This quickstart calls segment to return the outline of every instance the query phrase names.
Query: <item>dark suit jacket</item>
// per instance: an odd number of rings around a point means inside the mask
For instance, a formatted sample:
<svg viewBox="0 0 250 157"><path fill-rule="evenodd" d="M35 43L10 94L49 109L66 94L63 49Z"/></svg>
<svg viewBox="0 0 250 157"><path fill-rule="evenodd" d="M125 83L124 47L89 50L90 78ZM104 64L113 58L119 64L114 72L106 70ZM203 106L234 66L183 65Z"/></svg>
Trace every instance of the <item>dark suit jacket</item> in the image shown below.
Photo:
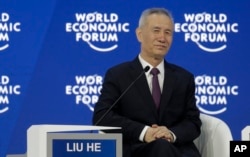
<svg viewBox="0 0 250 157"><path fill-rule="evenodd" d="M120 100L98 125L107 126L118 126L122 128L120 131L122 133L123 137L124 154L128 153L130 148L131 151L136 145L140 145L139 136L145 125L151 126L153 124L163 125L170 129L175 134L177 138L175 145L181 148L190 147L195 149L192 141L199 136L201 123L199 116L199 111L196 106L194 97L195 89L194 78L192 74L182 68L172 64L165 62L164 64L165 68L165 73L164 82L160 105L159 114L157 111L147 83L146 76L142 75L134 84L123 96ZM137 58L130 62L123 63L109 69L106 74L103 84L102 92L96 105L93 117L93 124L97 121L128 87L143 71L142 66L137 56Z"/></svg>

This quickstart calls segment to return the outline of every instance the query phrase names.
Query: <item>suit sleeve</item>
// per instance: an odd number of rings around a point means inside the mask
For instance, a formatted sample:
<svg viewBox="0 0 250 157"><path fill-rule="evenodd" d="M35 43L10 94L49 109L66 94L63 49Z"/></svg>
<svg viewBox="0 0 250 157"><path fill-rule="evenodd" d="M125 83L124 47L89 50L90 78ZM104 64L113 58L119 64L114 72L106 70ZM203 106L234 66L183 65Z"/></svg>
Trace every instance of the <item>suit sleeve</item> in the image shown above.
<svg viewBox="0 0 250 157"><path fill-rule="evenodd" d="M201 121L199 117L200 113L196 105L195 94L195 89L194 76L192 75L193 76L189 77L185 96L184 101L185 104L183 105L185 106L184 115L181 121L169 129L177 136L176 142L177 144L181 144L191 142L199 136L201 131L200 129L201 125Z"/></svg>
<svg viewBox="0 0 250 157"><path fill-rule="evenodd" d="M119 74L119 71L115 70L108 70L105 76L102 88L101 94L97 103L95 104L95 108L93 116L93 124L95 124L102 116L102 115L106 113L116 101L125 89L128 86L120 84L124 83L125 79L120 77L126 77L121 75L123 75L124 74ZM107 114L98 125L105 126L112 126L121 127L122 129L118 132L123 134L123 138L131 141L131 139L135 141L138 141L141 132L145 126L144 124L134 121L119 114L119 109L120 101L118 101ZM111 130L107 132L117 132L117 130ZM130 83L125 83L125 84L129 84Z"/></svg>

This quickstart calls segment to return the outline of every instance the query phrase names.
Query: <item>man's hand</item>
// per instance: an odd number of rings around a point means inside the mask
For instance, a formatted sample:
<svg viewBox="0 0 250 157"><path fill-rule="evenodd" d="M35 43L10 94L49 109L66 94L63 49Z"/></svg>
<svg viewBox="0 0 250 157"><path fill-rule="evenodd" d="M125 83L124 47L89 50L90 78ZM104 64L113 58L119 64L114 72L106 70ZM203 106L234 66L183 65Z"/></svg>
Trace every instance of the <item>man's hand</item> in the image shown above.
<svg viewBox="0 0 250 157"><path fill-rule="evenodd" d="M161 138L165 139L170 142L173 142L174 140L173 136L169 129L167 127L163 126L159 126L155 124L153 124L146 132L144 139L144 141L148 143L157 139Z"/></svg>

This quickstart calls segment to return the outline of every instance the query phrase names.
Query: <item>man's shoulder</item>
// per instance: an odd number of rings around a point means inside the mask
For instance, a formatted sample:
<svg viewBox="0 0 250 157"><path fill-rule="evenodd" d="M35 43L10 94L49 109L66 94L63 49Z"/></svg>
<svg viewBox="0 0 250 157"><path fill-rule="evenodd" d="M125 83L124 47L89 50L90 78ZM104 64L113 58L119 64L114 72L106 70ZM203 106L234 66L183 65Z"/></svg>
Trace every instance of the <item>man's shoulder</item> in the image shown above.
<svg viewBox="0 0 250 157"><path fill-rule="evenodd" d="M173 72L178 73L185 75L190 75L188 76L192 75L193 77L193 73L185 68L179 65L167 62L167 64L166 64L168 68L172 70Z"/></svg>
<svg viewBox="0 0 250 157"><path fill-rule="evenodd" d="M113 66L109 68L109 70L114 71L123 71L130 70L135 68L139 68L140 66L140 64L138 58L133 59L135 60L125 61L120 63Z"/></svg>

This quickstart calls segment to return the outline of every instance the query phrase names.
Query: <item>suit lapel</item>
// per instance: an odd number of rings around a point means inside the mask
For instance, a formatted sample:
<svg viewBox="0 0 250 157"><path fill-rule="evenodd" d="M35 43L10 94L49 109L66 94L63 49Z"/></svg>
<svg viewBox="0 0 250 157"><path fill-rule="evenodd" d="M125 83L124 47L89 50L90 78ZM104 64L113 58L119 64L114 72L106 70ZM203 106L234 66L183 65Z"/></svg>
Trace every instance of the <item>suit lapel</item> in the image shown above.
<svg viewBox="0 0 250 157"><path fill-rule="evenodd" d="M165 62L165 74L164 78L163 89L162 93L160 106L159 111L159 113L160 119L164 113L164 111L171 97L175 82L176 79L173 71L169 66L168 63Z"/></svg>
<svg viewBox="0 0 250 157"><path fill-rule="evenodd" d="M146 77L144 74L135 84L135 85L138 90L138 95L140 95L140 98L144 98L142 99L144 102L144 109L149 109L155 113L153 114L157 117L158 116L157 112L153 99L152 95L149 89L148 83L147 82ZM133 67L132 74L134 78L138 77L143 70L138 58L136 59L135 59L132 65Z"/></svg>

